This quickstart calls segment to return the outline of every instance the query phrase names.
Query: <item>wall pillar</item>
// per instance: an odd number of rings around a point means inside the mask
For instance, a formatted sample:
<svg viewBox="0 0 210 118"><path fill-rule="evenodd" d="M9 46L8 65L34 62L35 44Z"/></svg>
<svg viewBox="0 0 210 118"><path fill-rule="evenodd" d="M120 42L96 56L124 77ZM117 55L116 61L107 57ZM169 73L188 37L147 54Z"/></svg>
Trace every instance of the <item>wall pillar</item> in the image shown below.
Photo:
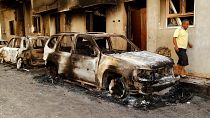
<svg viewBox="0 0 210 118"><path fill-rule="evenodd" d="M154 52L157 48L157 44L158 38L157 40L158 35L159 23L160 17L159 19L160 15L160 0L147 0L147 50L150 51Z"/></svg>
<svg viewBox="0 0 210 118"><path fill-rule="evenodd" d="M17 8L16 9L16 33L14 33L18 36L25 36L25 30L24 19L23 4L24 3L19 3Z"/></svg>

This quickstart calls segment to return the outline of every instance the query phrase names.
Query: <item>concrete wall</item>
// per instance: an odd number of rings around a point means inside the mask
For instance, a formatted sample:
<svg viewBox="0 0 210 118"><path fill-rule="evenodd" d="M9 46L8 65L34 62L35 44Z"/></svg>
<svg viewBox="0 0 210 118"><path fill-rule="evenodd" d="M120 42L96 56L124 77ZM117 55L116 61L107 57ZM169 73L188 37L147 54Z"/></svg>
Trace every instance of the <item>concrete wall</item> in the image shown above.
<svg viewBox="0 0 210 118"><path fill-rule="evenodd" d="M73 32L86 32L86 15L84 14L72 14L70 18L71 18L70 21L71 21L70 24L70 31Z"/></svg>
<svg viewBox="0 0 210 118"><path fill-rule="evenodd" d="M107 9L106 16L106 32L109 33L114 33L121 34L126 36L127 32L127 16L124 4L124 2L120 2L117 6L110 8ZM126 49L127 48L127 44L125 40L125 42L118 42L116 39L114 42L113 40L113 45L118 46L118 48L122 48Z"/></svg>
<svg viewBox="0 0 210 118"><path fill-rule="evenodd" d="M50 15L46 14L48 15L42 15L42 28L43 26L42 31L42 35L49 36L50 36Z"/></svg>
<svg viewBox="0 0 210 118"><path fill-rule="evenodd" d="M106 32L111 33L117 33L121 34L126 35L127 29L127 16L124 4L122 1L120 4L114 7L107 9L106 16Z"/></svg>
<svg viewBox="0 0 210 118"><path fill-rule="evenodd" d="M15 10L11 9L10 10L6 10L2 12L3 17L4 19L2 23L2 35L3 39L4 39L9 41L13 36L14 38L14 35L10 35L9 21L13 21L14 19L14 28L16 31L16 27L15 14Z"/></svg>
<svg viewBox="0 0 210 118"><path fill-rule="evenodd" d="M50 27L49 25L50 29L50 35L52 35L56 33L56 26L55 17L54 16L50 16Z"/></svg>
<svg viewBox="0 0 210 118"><path fill-rule="evenodd" d="M28 35L33 35L33 30L32 19L33 21L32 17L33 13L32 12L31 4L28 4L24 5L24 16L25 30L25 34Z"/></svg>
<svg viewBox="0 0 210 118"><path fill-rule="evenodd" d="M210 35L209 30L210 22L210 17L206 11L210 11L209 5L210 5L208 0L204 0L200 1L199 0L195 0L195 25L189 28L189 36L190 42L194 45L194 49L188 49L189 60L190 64L187 68L187 71L194 74L195 75L205 77L210 77L210 63L209 56L210 58L210 53L208 52L210 48ZM174 47L172 41L173 34L176 28L177 27L171 28L167 28L165 24L166 20L164 7L165 7L164 0L147 0L147 4L148 32L148 50L150 51L154 51L159 47L164 46L169 47L172 51L172 57L177 63L177 55L175 54Z"/></svg>

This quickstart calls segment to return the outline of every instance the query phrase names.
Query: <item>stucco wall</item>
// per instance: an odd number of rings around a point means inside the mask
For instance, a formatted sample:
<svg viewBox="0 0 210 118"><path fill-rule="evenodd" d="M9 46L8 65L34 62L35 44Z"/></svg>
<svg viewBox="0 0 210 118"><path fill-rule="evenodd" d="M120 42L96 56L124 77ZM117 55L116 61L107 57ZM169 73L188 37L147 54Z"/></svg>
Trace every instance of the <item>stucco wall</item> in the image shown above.
<svg viewBox="0 0 210 118"><path fill-rule="evenodd" d="M25 5L24 6L24 15L25 29L25 34L28 35L33 35L33 30L32 21L33 20L32 17L33 12L32 14L31 4L27 4Z"/></svg>
<svg viewBox="0 0 210 118"><path fill-rule="evenodd" d="M86 18L85 14L75 14L71 15L70 27L70 31L73 32L86 32Z"/></svg>
<svg viewBox="0 0 210 118"><path fill-rule="evenodd" d="M210 47L210 35L209 31L210 21L210 17L206 11L210 10L209 4L210 5L208 0L204 0L200 1L199 0L195 0L195 25L189 28L189 36L190 42L194 45L193 49L188 49L189 61L190 65L187 67L187 71L194 74L195 75L205 77L210 77L210 55L209 51ZM166 28L166 27L163 22L166 22L161 20L165 19L164 18L165 12L159 12L161 11L165 11L163 10L164 4L162 7L159 0L147 0L147 4L148 32L148 50L150 51L154 51L159 47L164 46L169 47L172 51L172 57L177 63L177 55L175 54L174 47L172 41L173 34L176 28Z"/></svg>
<svg viewBox="0 0 210 118"><path fill-rule="evenodd" d="M50 36L50 15L42 15L42 20L43 24L42 28L43 26L42 30L42 34L48 36Z"/></svg>
<svg viewBox="0 0 210 118"><path fill-rule="evenodd" d="M15 14L15 10L12 9L10 10L3 11L3 16L4 20L2 24L3 25L5 25L1 27L3 28L2 31L3 37L4 39L9 41L13 36L14 38L14 35L10 35L9 21L15 20L14 21L14 28L16 31L16 27Z"/></svg>
<svg viewBox="0 0 210 118"><path fill-rule="evenodd" d="M121 2L121 3L114 7L107 9L106 16L106 32L111 33L117 33L121 34L126 35L127 29L127 17L125 7L123 2Z"/></svg>

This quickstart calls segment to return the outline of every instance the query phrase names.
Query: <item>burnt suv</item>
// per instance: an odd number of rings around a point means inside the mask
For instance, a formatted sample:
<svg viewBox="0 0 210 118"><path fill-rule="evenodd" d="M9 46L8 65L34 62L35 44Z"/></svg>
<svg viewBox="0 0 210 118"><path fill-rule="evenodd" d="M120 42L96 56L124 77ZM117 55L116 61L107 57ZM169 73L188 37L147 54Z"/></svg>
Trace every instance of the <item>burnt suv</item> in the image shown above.
<svg viewBox="0 0 210 118"><path fill-rule="evenodd" d="M43 36L28 36L26 37L16 37L12 38L6 46L0 49L0 56L1 62L7 62L12 63L17 65L17 69L19 69L24 65L32 65L30 66L44 65L43 55L44 49L45 44L49 37Z"/></svg>
<svg viewBox="0 0 210 118"><path fill-rule="evenodd" d="M103 33L88 33L84 34L74 33L67 33L63 34L58 34L51 37L48 41L45 46L44 55L44 60L46 61L46 65L49 69L51 76L55 79L59 75L65 76L66 79L73 81L81 82L81 84L88 84L94 86L100 90L104 89L109 91L111 95L118 98L122 98L129 94L149 94L156 91L160 91L164 89L173 85L176 81L173 74L173 67L174 63L172 59L151 52L145 51L141 51L131 42L123 35Z"/></svg>

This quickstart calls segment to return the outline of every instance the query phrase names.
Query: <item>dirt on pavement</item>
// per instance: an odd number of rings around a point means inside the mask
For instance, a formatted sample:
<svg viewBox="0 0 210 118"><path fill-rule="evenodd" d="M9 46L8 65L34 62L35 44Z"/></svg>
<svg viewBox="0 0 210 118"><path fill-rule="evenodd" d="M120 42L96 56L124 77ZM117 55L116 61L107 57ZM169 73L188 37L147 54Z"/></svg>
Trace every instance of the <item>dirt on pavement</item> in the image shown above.
<svg viewBox="0 0 210 118"><path fill-rule="evenodd" d="M210 100L195 96L192 100L187 103L181 104L172 105L151 110L144 111L142 110L137 110L131 107L121 105L114 102L108 101L99 97L89 94L88 90L77 86L69 85L68 87L60 85L53 85L38 81L34 78L41 75L47 71L43 68L39 69L33 69L18 71L13 66L6 64L0 64L0 118L119 118L143 118L141 117L158 118L176 117L183 118L210 118Z"/></svg>

